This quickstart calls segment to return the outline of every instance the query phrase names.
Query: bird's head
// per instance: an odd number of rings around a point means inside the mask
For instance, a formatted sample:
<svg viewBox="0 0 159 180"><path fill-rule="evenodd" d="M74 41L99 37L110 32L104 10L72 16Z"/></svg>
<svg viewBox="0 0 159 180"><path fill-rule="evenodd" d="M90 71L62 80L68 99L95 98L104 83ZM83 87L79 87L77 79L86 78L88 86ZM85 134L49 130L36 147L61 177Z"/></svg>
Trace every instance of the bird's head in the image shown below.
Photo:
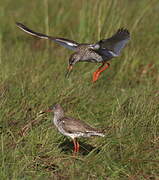
<svg viewBox="0 0 159 180"><path fill-rule="evenodd" d="M53 112L55 114L63 113L62 114L64 113L63 109L60 104L56 104L51 106L50 105L49 109L46 110L41 112L41 114L48 112Z"/></svg>
<svg viewBox="0 0 159 180"><path fill-rule="evenodd" d="M70 74L73 68L73 65L80 61L81 58L79 54L77 53L73 53L75 54L72 54L69 60L69 63L67 71L65 77L69 77Z"/></svg>

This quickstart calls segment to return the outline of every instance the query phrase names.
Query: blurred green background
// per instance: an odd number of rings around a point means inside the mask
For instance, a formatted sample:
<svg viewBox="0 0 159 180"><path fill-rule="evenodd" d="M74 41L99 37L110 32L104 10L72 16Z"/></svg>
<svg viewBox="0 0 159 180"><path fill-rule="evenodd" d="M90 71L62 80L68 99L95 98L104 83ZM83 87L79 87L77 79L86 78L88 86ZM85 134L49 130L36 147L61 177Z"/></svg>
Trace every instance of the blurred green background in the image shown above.
<svg viewBox="0 0 159 180"><path fill-rule="evenodd" d="M153 0L87 0L57 0L38 0L30 1L18 0L14 1L6 0L0 0L0 7L0 127L0 142L1 156L0 179L41 179L74 180L78 179L109 180L127 179L132 180L151 179L155 180L159 179L159 22L159 0ZM59 37L64 37L79 42L92 43L112 35L121 27L128 28L131 34L131 40L123 51L121 56L112 60L110 68L103 73L95 84L92 83L92 74L100 64L86 63L80 63L76 65L69 79L64 78L69 57L72 52L51 42L33 37L21 31L15 24L16 20L36 31ZM106 136L102 138L98 137L87 139L80 139L81 149L76 159L72 155L73 146L71 140L57 132L52 123L52 114L41 116L37 114L55 102L61 103L66 112L66 114L84 120L95 127L106 129Z"/></svg>

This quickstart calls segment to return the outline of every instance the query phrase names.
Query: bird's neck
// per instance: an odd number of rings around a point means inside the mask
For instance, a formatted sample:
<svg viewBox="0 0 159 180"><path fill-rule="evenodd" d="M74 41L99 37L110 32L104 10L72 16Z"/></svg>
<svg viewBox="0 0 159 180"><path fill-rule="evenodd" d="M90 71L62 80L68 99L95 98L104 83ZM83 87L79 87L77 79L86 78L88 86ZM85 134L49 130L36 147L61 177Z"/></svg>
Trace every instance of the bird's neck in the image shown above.
<svg viewBox="0 0 159 180"><path fill-rule="evenodd" d="M64 117L64 112L62 111L58 112L54 112L54 116L53 120L55 125L57 126L58 122L59 120L60 122L60 119Z"/></svg>

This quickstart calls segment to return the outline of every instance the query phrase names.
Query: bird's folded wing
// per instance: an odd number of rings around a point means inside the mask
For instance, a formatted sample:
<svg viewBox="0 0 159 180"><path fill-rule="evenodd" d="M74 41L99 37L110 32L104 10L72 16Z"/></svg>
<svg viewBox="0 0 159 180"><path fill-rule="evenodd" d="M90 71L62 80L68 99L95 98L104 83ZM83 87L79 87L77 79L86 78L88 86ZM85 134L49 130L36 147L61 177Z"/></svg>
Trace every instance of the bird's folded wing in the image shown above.
<svg viewBox="0 0 159 180"><path fill-rule="evenodd" d="M37 37L45 39L49 39L57 43L62 46L64 46L64 47L72 50L76 50L76 48L78 45L78 43L74 41L63 38L54 37L50 36L40 33L34 31L30 29L24 25L20 23L17 22L16 25L22 30L27 33Z"/></svg>
<svg viewBox="0 0 159 180"><path fill-rule="evenodd" d="M99 44L99 49L97 51L102 54L103 52L103 55L107 55L108 50L113 56L117 56L120 55L120 51L123 49L130 39L130 34L128 30L122 28L118 30L111 38L100 40L100 41L96 43ZM105 52L106 50L107 52Z"/></svg>
<svg viewBox="0 0 159 180"><path fill-rule="evenodd" d="M62 122L63 124L63 129L69 132L70 133L88 133L92 132L97 131L96 129L90 126L83 121L69 117L64 117Z"/></svg>

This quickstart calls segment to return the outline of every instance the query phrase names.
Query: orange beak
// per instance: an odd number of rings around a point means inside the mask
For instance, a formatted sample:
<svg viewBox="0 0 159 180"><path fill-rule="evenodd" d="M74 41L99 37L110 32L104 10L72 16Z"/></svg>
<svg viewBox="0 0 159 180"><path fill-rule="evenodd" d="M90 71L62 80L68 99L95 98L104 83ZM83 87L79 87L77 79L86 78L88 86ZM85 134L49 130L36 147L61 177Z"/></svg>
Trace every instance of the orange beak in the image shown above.
<svg viewBox="0 0 159 180"><path fill-rule="evenodd" d="M48 110L41 111L40 114L49 113L47 112L52 112L52 110L50 109L46 109Z"/></svg>
<svg viewBox="0 0 159 180"><path fill-rule="evenodd" d="M69 65L67 71L65 75L66 78L69 78L71 71L72 73L73 66L71 65Z"/></svg>

